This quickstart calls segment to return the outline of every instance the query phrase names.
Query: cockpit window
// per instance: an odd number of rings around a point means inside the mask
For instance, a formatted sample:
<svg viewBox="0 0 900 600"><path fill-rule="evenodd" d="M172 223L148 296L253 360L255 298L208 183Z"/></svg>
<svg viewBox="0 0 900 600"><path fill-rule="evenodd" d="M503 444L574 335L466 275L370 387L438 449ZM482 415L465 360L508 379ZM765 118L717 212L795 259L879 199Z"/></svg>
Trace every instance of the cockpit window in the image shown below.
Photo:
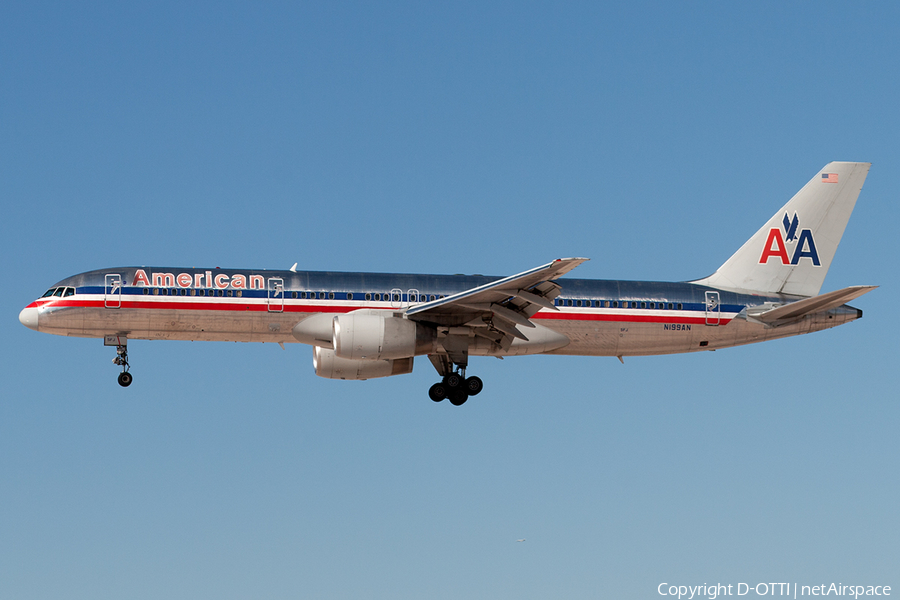
<svg viewBox="0 0 900 600"><path fill-rule="evenodd" d="M75 289L70 287L66 287L64 292L63 297L68 297L74 295L75 291Z"/></svg>
<svg viewBox="0 0 900 600"><path fill-rule="evenodd" d="M49 297L53 295L53 293L58 289L56 288L52 288L45 292L45 294L41 297L44 298Z"/></svg>
<svg viewBox="0 0 900 600"><path fill-rule="evenodd" d="M65 289L64 287L59 287L54 291L53 296L56 297L61 297Z"/></svg>

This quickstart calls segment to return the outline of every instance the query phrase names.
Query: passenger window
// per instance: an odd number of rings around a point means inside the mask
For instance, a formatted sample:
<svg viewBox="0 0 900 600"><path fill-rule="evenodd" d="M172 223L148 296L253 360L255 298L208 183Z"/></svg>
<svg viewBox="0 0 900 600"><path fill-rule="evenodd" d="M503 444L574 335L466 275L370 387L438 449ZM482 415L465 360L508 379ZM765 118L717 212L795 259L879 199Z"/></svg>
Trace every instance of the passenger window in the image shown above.
<svg viewBox="0 0 900 600"><path fill-rule="evenodd" d="M195 296L196 295L196 291L195 289L191 289L189 293L190 293L191 296Z"/></svg>
<svg viewBox="0 0 900 600"><path fill-rule="evenodd" d="M430 300L432 301L436 300L436 299L435 295L430 295Z"/></svg>
<svg viewBox="0 0 900 600"><path fill-rule="evenodd" d="M298 294L295 290L291 295L293 299L297 299L298 298Z"/></svg>
<svg viewBox="0 0 900 600"><path fill-rule="evenodd" d="M142 290L142 292L144 295L148 295L150 293L148 288L144 287Z"/></svg>
<svg viewBox="0 0 900 600"><path fill-rule="evenodd" d="M329 293L328 295L329 299L334 299L335 296L334 293Z"/></svg>
<svg viewBox="0 0 900 600"><path fill-rule="evenodd" d="M683 304L681 303L679 303L677 304L678 310L682 310L683 308Z"/></svg>
<svg viewBox="0 0 900 600"><path fill-rule="evenodd" d="M242 297L242 290L237 290L235 293L236 296L238 297Z"/></svg>
<svg viewBox="0 0 900 600"><path fill-rule="evenodd" d="M372 297L371 293L366 293L365 296L365 300L367 301L371 301Z"/></svg>
<svg viewBox="0 0 900 600"><path fill-rule="evenodd" d="M154 288L153 290L153 294L155 295L159 295L159 288Z"/></svg>
<svg viewBox="0 0 900 600"><path fill-rule="evenodd" d="M353 293L347 293L347 300L353 300Z"/></svg>
<svg viewBox="0 0 900 600"><path fill-rule="evenodd" d="M673 303L668 303L668 309L673 309Z"/></svg>
<svg viewBox="0 0 900 600"><path fill-rule="evenodd" d="M610 306L610 301L604 301L604 303L603 303L605 308L609 308Z"/></svg>
<svg viewBox="0 0 900 600"><path fill-rule="evenodd" d="M641 302L640 306L642 309L647 308L646 302Z"/></svg>
<svg viewBox="0 0 900 600"><path fill-rule="evenodd" d="M227 290L227 295L228 297L232 297L233 295L233 291L231 290Z"/></svg>

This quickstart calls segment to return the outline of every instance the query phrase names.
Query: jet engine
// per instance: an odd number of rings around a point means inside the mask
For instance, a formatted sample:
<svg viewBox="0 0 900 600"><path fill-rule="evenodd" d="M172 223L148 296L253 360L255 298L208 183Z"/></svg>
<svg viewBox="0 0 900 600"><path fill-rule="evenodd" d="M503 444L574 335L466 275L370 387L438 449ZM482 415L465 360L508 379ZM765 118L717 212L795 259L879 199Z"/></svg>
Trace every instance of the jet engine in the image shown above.
<svg viewBox="0 0 900 600"><path fill-rule="evenodd" d="M434 330L400 317L360 312L337 315L333 321L333 347L335 356L343 359L368 361L375 360L408 358L419 354L423 354L432 350L436 334Z"/></svg>
<svg viewBox="0 0 900 600"><path fill-rule="evenodd" d="M313 363L316 375L324 378L350 380L362 380L411 373L413 368L414 358L410 357L398 359L364 360L356 360L343 358L336 356L333 350L316 346L314 349Z"/></svg>

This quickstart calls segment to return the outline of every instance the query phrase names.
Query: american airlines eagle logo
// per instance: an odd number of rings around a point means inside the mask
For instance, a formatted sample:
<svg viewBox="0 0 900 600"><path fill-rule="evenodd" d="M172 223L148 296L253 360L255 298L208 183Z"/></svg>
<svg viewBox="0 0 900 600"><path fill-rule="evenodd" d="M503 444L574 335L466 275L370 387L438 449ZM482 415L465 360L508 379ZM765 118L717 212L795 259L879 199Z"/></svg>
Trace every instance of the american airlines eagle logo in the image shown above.
<svg viewBox="0 0 900 600"><path fill-rule="evenodd" d="M777 227L770 229L759 262L761 264L767 264L773 258L780 260L782 265L798 265L802 258L809 258L814 266L821 266L821 265L811 229L800 229L800 222L796 211L792 218L786 213L782 219L783 230ZM793 249L789 259L788 245L792 245Z"/></svg>

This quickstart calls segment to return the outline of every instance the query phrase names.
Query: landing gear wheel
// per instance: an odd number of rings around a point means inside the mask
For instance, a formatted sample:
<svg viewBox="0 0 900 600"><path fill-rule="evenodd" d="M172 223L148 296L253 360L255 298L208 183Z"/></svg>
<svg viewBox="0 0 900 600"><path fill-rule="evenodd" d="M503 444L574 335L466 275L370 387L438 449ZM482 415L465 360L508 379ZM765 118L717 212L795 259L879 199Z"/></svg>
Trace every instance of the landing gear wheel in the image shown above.
<svg viewBox="0 0 900 600"><path fill-rule="evenodd" d="M482 391L483 387L483 382L480 378L476 376L472 376L465 380L465 388L469 396L474 396L478 394Z"/></svg>
<svg viewBox="0 0 900 600"><path fill-rule="evenodd" d="M463 380L461 376L455 373L451 373L444 378L444 382L448 388L452 389L462 386Z"/></svg>
<svg viewBox="0 0 900 600"><path fill-rule="evenodd" d="M440 402L447 397L447 388L443 382L439 382L432 385L428 392L431 399L435 402Z"/></svg>
<svg viewBox="0 0 900 600"><path fill-rule="evenodd" d="M121 344L116 347L117 356L111 361L116 365L122 367L122 371L119 375L117 380L120 386L127 387L133 382L133 376L128 372L129 366L128 360L127 345Z"/></svg>
<svg viewBox="0 0 900 600"><path fill-rule="evenodd" d="M461 406L467 401L469 396L464 389L460 387L451 388L451 389L448 395L450 403L456 406Z"/></svg>

